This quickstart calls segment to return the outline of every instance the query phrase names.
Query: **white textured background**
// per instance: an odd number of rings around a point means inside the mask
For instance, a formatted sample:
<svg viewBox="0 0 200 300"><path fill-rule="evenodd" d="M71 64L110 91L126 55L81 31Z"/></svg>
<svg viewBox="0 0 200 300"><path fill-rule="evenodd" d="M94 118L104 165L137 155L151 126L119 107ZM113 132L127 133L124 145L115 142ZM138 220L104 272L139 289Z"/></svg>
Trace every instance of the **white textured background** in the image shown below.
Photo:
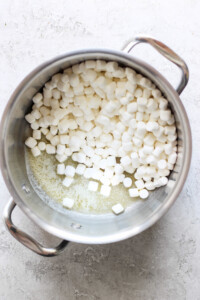
<svg viewBox="0 0 200 300"><path fill-rule="evenodd" d="M79 245L72 242L61 256L54 258L41 258L22 246L11 237L0 219L0 300L87 300L161 300L200 300L200 186L199 182L200 164L199 152L200 144L200 22L200 2L196 0L176 0L172 1L144 0L70 0L41 0L28 1L0 0L0 116L11 93L26 74L42 62L59 54L75 49L101 47L120 49L127 40L140 33L151 35L167 44L186 60L190 70L190 82L181 97L190 119L193 135L193 158L190 173L184 188L172 209L152 228L136 237L116 244L96 246ZM149 47L139 45L134 53L159 69L174 84L178 83L179 72L169 63L163 59ZM55 245L59 239L50 237L30 222L17 208L14 222L48 245ZM0 179L0 205L1 215L9 195L1 176Z"/></svg>

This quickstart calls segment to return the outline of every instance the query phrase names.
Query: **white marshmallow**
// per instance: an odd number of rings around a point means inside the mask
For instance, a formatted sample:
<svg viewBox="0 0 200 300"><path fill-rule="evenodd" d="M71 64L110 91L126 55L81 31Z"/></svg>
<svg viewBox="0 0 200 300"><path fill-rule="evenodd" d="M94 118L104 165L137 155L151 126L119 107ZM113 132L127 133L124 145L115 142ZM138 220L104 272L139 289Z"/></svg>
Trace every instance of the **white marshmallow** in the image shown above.
<svg viewBox="0 0 200 300"><path fill-rule="evenodd" d="M70 198L66 197L64 199L63 197L62 204L63 206L69 209L71 209L74 205L74 200Z"/></svg>
<svg viewBox="0 0 200 300"><path fill-rule="evenodd" d="M28 137L25 142L25 145L30 148L34 148L37 144L37 141L32 137Z"/></svg>
<svg viewBox="0 0 200 300"><path fill-rule="evenodd" d="M129 196L134 198L139 196L139 192L137 188L131 188L133 189L129 189Z"/></svg>
<svg viewBox="0 0 200 300"><path fill-rule="evenodd" d="M26 121L31 124L34 122L35 122L35 117L30 113L31 114L27 114L25 117Z"/></svg>
<svg viewBox="0 0 200 300"><path fill-rule="evenodd" d="M124 207L119 203L113 206L112 207L112 211L117 215L122 213L123 211L124 213Z"/></svg>
<svg viewBox="0 0 200 300"><path fill-rule="evenodd" d="M159 160L157 164L158 168L162 170L166 168L167 167L167 163L166 160L162 159L163 160Z"/></svg>
<svg viewBox="0 0 200 300"><path fill-rule="evenodd" d="M75 173L75 168L72 166L68 165L67 167L66 165L65 171L65 175L70 177L74 177Z"/></svg>
<svg viewBox="0 0 200 300"><path fill-rule="evenodd" d="M57 160L61 163L62 163L68 159L68 156L64 154L65 155L58 155L58 154L55 156Z"/></svg>
<svg viewBox="0 0 200 300"><path fill-rule="evenodd" d="M160 119L163 121L169 121L171 116L171 111L169 110L160 110Z"/></svg>
<svg viewBox="0 0 200 300"><path fill-rule="evenodd" d="M152 98L151 97L148 101L147 106L147 111L149 112L153 112L157 110L158 106L157 101ZM159 116L159 110L158 112L158 118Z"/></svg>
<svg viewBox="0 0 200 300"><path fill-rule="evenodd" d="M123 183L124 187L129 188L132 184L132 179L128 177L126 177L125 179L124 177Z"/></svg>
<svg viewBox="0 0 200 300"><path fill-rule="evenodd" d="M154 190L155 188L155 186L153 182L151 181L147 181L145 184L145 188L148 190Z"/></svg>
<svg viewBox="0 0 200 300"><path fill-rule="evenodd" d="M31 149L31 151L34 157L36 157L40 155L41 153L40 149L36 146L35 147Z"/></svg>
<svg viewBox="0 0 200 300"><path fill-rule="evenodd" d="M40 103L42 101L43 97L41 93L37 93L33 98L34 99L32 99L35 104Z"/></svg>
<svg viewBox="0 0 200 300"><path fill-rule="evenodd" d="M111 184L111 179L107 177L106 177L103 175L100 179L100 181L103 185L108 186Z"/></svg>
<svg viewBox="0 0 200 300"><path fill-rule="evenodd" d="M39 130L33 130L33 138L37 140L40 140L41 138L41 131Z"/></svg>
<svg viewBox="0 0 200 300"><path fill-rule="evenodd" d="M169 155L168 160L169 163L171 164L175 164L177 157L177 153L173 152L173 153Z"/></svg>
<svg viewBox="0 0 200 300"><path fill-rule="evenodd" d="M58 164L57 167L57 174L61 175L65 174L65 165L63 164Z"/></svg>
<svg viewBox="0 0 200 300"><path fill-rule="evenodd" d="M137 102L133 102L127 105L127 112L132 113L137 112L138 105Z"/></svg>
<svg viewBox="0 0 200 300"><path fill-rule="evenodd" d="M111 187L106 185L102 185L100 190L100 194L104 196L105 197L109 197L111 191Z"/></svg>
<svg viewBox="0 0 200 300"><path fill-rule="evenodd" d="M40 119L41 115L38 109L36 109L32 111L31 114L34 118L35 119L37 120Z"/></svg>
<svg viewBox="0 0 200 300"><path fill-rule="evenodd" d="M149 121L148 123L147 121L146 127L147 131L153 132L158 130L159 128L159 126L157 122L155 122Z"/></svg>
<svg viewBox="0 0 200 300"><path fill-rule="evenodd" d="M167 184L168 182L168 178L166 177L160 177L158 180L158 181L161 187L162 186L163 186Z"/></svg>
<svg viewBox="0 0 200 300"><path fill-rule="evenodd" d="M65 145L59 144L57 146L57 152L56 150L57 154L62 155L65 153L65 148L66 150Z"/></svg>
<svg viewBox="0 0 200 300"><path fill-rule="evenodd" d="M45 142L39 142L38 145L38 149L39 147L40 151L44 151L46 149L46 145Z"/></svg>
<svg viewBox="0 0 200 300"><path fill-rule="evenodd" d="M130 164L131 164L131 160L129 156L124 156L126 157L122 157L120 160L120 161L122 165L122 166L126 166Z"/></svg>
<svg viewBox="0 0 200 300"><path fill-rule="evenodd" d="M164 150L167 155L170 155L172 153L173 149L172 144L165 144L164 146Z"/></svg>
<svg viewBox="0 0 200 300"><path fill-rule="evenodd" d="M30 124L32 125L30 125L33 130L37 130L40 126L39 127L39 122L37 121L34 122Z"/></svg>
<svg viewBox="0 0 200 300"><path fill-rule="evenodd" d="M60 135L60 143L64 145L67 145L69 142L69 136L67 135Z"/></svg>
<svg viewBox="0 0 200 300"><path fill-rule="evenodd" d="M144 184L143 180L138 180L134 182L136 187L137 187L138 190L140 190L144 188Z"/></svg>
<svg viewBox="0 0 200 300"><path fill-rule="evenodd" d="M85 171L86 167L84 164L78 164L76 168L76 174L81 175L83 175Z"/></svg>
<svg viewBox="0 0 200 300"><path fill-rule="evenodd" d="M145 189L143 189L139 191L139 195L141 199L145 199L148 198L149 194L149 192Z"/></svg>
<svg viewBox="0 0 200 300"><path fill-rule="evenodd" d="M53 146L57 146L58 145L60 141L59 136L56 135L56 136L51 137L51 140L50 141Z"/></svg>
<svg viewBox="0 0 200 300"><path fill-rule="evenodd" d="M93 181L89 181L88 188L88 190L96 192L94 191L97 191L98 187L98 182Z"/></svg>
<svg viewBox="0 0 200 300"><path fill-rule="evenodd" d="M55 146L51 145L52 144L47 144L46 146L46 150L47 154L55 154L56 152Z"/></svg>
<svg viewBox="0 0 200 300"><path fill-rule="evenodd" d="M41 132L45 135L47 135L49 131L47 128L41 128Z"/></svg>

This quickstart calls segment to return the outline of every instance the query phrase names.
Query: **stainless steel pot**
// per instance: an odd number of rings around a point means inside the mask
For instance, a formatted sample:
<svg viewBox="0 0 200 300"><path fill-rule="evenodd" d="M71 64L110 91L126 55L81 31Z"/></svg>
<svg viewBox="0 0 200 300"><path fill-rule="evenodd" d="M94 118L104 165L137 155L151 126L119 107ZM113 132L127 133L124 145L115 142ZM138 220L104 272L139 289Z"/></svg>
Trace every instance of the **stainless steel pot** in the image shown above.
<svg viewBox="0 0 200 300"><path fill-rule="evenodd" d="M116 51L101 49L76 51L59 56L41 65L31 72L20 84L14 92L10 99L4 112L1 124L1 168L4 179L9 190L13 200L9 201L4 210L4 217L5 223L8 229L13 236L24 245L40 255L47 256L54 256L61 252L66 246L69 241L80 243L97 244L102 244L116 242L133 236L143 231L151 226L163 216L176 199L180 192L186 179L190 164L191 156L191 135L189 122L184 108L180 99L179 95L185 87L187 83L189 74L187 66L182 59L164 44L152 38L138 37L132 41L121 51ZM31 185L26 171L24 142L26 133L28 127L24 119L25 113L30 109L32 96L49 80L52 75L74 64L79 63L89 59L101 59L109 61L115 61L124 66L129 66L153 81L168 99L175 116L178 133L178 158L175 167L170 176L168 185L152 192L148 200L135 203L122 214L118 216L111 214L98 215L86 214L70 211L61 211L53 209L40 198ZM147 43L152 46L161 54L179 67L182 73L180 83L176 91L165 78L151 66L142 61L134 58L128 54L134 46L140 43ZM45 248L27 234L19 230L12 222L11 215L16 204L23 210L26 215L42 228L48 232L60 238L65 239L55 248Z"/></svg>

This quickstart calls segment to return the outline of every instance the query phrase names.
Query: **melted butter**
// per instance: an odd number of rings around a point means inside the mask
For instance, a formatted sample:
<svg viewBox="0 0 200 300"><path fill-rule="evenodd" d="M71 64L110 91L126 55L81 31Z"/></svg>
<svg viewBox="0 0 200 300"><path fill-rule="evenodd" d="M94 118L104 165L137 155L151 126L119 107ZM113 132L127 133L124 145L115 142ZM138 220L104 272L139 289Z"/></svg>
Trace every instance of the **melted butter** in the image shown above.
<svg viewBox="0 0 200 300"><path fill-rule="evenodd" d="M111 209L114 204L121 203L125 208L135 201L131 199L128 193L128 189L123 186L123 184L119 184L118 186L111 187L111 193L109 197L105 197L100 194L100 189L101 185L99 181L98 192L93 192L88 190L88 184L90 180L83 177L84 176L75 175L74 180L70 187L68 188L62 185L62 182L65 177L64 175L58 175L56 172L56 168L58 163L54 155L50 155L43 151L41 155L37 157L33 156L30 150L26 150L27 157L26 161L34 179L37 184L50 198L59 203L62 203L62 199L65 197L73 198L75 202L73 209L74 210L87 213L89 212L94 213L106 213L111 212ZM73 165L75 168L77 164L72 159L68 159L65 163L65 165ZM127 174L128 177L132 178L133 182L135 181L133 175Z"/></svg>

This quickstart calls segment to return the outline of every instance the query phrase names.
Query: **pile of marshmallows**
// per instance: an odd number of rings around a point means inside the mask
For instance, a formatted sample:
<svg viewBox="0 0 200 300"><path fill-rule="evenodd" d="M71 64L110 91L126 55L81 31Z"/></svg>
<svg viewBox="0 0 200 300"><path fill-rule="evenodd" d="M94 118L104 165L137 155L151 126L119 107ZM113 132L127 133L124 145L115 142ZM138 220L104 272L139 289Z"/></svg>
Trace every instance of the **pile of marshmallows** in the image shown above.
<svg viewBox="0 0 200 300"><path fill-rule="evenodd" d="M100 60L88 60L65 70L53 76L50 81L46 83L42 93L37 93L33 98L34 105L31 112L24 117L33 129L32 137L28 137L25 143L31 150L34 156L40 155L42 150L54 155L59 163L57 167L57 174L66 176L63 181L64 186L69 187L73 182L75 174L83 175L85 178L92 179L89 183L88 190L96 192L101 182L100 193L107 198L111 191L111 187L123 183L129 190L130 197L139 197L143 199L148 197L148 191L167 184L168 180L167 176L173 168L177 157L177 137L174 117L168 106L168 102L150 80L137 73L132 68L122 68L115 62L108 62ZM70 156L78 164L76 168L64 164ZM133 174L136 180L133 185L132 179L126 174ZM45 142L40 140L45 138Z"/></svg>

